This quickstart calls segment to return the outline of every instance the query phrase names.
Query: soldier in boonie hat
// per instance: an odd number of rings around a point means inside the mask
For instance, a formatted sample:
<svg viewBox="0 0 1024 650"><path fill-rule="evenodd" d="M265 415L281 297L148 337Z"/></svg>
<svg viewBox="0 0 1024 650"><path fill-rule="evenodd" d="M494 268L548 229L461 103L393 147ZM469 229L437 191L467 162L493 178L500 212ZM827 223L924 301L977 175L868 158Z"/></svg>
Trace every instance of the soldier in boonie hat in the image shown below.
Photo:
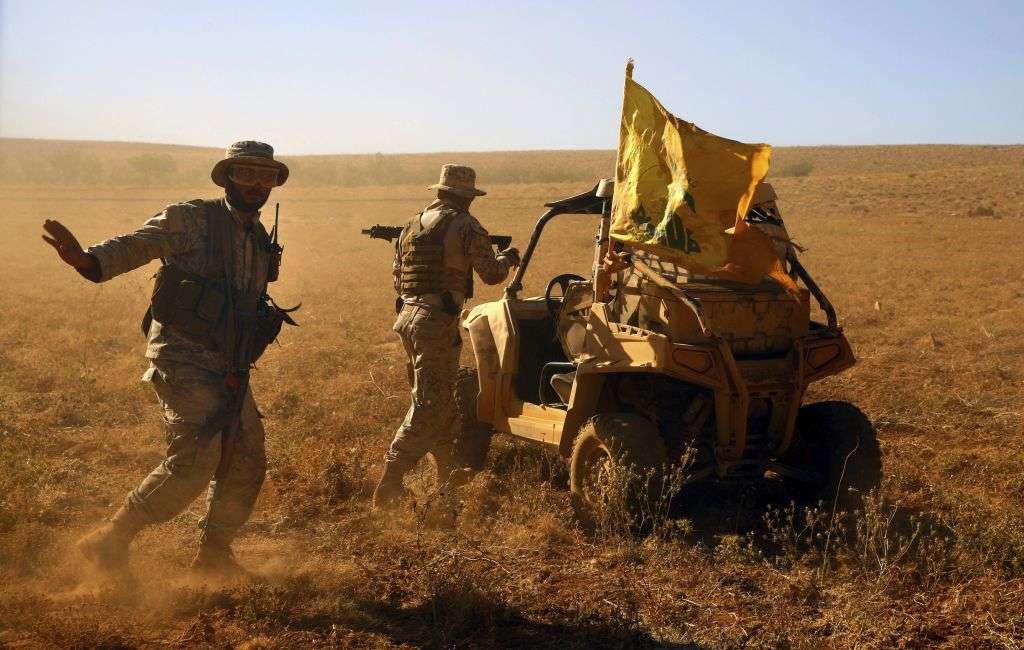
<svg viewBox="0 0 1024 650"><path fill-rule="evenodd" d="M374 507L380 509L396 508L406 494L402 478L427 452L433 453L442 481L462 482L483 466L479 453L467 466L462 466L463 457L455 453L456 443L449 435L455 415L455 390L461 347L458 316L465 301L472 296L474 272L487 284L500 283L519 262L519 253L514 247L495 254L487 231L469 211L473 198L487 194L475 186L476 174L471 167L446 163L441 170L439 182L427 188L437 191L437 198L411 219L403 229L397 243L394 262L398 317L393 328L399 334L408 357L411 383L411 405L386 454L382 474L373 496ZM487 446L474 441L478 450Z"/></svg>
<svg viewBox="0 0 1024 650"><path fill-rule="evenodd" d="M446 191L460 196L467 197L483 196L487 193L475 187L476 174L474 169L468 166L453 164L444 164L442 167L439 182L426 188Z"/></svg>
<svg viewBox="0 0 1024 650"><path fill-rule="evenodd" d="M248 386L248 371L255 356L257 332L252 315L262 308L269 282L276 280L281 251L260 220L260 211L273 189L288 180L288 167L275 159L271 145L248 140L233 143L211 172L213 183L225 189L221 197L170 204L136 231L124 234L83 250L73 232L54 219L44 222L45 238L64 262L93 282L104 282L161 258L160 280L143 324L148 343L146 354L150 364L142 379L154 388L164 417L169 445L166 458L132 491L109 521L78 542L81 552L104 571L125 572L130 544L142 528L174 518L209 486L208 511L202 522L202 535L192 567L202 573L238 574L243 571L234 559L230 545L250 515L264 479L266 467L263 424Z"/></svg>

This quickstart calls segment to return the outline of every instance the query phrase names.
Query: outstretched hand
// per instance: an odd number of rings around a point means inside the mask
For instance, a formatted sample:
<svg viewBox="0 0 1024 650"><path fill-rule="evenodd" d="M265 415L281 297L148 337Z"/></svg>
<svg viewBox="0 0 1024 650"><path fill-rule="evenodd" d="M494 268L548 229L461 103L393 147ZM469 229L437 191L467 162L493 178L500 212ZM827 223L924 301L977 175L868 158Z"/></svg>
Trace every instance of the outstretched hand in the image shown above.
<svg viewBox="0 0 1024 650"><path fill-rule="evenodd" d="M48 219L44 221L43 227L47 234L42 235L42 239L52 246L64 262L82 272L90 272L97 269L97 259L84 251L77 239L64 225L55 220Z"/></svg>
<svg viewBox="0 0 1024 650"><path fill-rule="evenodd" d="M520 265L521 259L518 249L511 247L499 252L499 257L504 257L512 268L516 268Z"/></svg>

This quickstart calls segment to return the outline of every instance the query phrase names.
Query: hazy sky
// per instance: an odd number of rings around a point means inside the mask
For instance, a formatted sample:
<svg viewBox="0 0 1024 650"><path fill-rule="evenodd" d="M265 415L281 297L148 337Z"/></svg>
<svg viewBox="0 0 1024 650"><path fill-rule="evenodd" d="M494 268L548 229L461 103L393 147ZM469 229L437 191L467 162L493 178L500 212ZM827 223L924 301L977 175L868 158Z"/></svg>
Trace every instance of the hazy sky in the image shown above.
<svg viewBox="0 0 1024 650"><path fill-rule="evenodd" d="M43 0L0 0L0 136L124 140L221 146L237 138L265 139L286 154L615 147L624 61L636 58L635 79L649 88L674 113L722 136L774 144L967 143L1024 143L1024 2L534 2L261 2L55 2Z"/></svg>

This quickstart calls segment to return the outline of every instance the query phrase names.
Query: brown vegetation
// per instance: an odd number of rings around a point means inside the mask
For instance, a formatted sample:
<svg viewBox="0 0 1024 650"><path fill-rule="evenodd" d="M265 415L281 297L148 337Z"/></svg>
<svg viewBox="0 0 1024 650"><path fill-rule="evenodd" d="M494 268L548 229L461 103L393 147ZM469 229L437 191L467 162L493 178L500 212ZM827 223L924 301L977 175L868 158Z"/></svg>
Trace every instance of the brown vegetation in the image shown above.
<svg viewBox="0 0 1024 650"><path fill-rule="evenodd" d="M110 584L89 573L72 551L71 542L108 513L161 456L162 435L152 395L138 380L145 366L138 329L152 268L94 287L63 267L37 236L43 217L58 217L88 242L131 229L169 202L215 193L204 177L216 150L111 144L2 142L2 152L5 253L0 259L0 345L0 645L31 647L190 645L268 647L312 645L474 647L735 646L784 647L1019 647L1024 644L1024 282L1024 147L833 147L781 149L775 163L809 162L812 173L775 180L788 229L807 250L804 262L835 303L860 363L846 374L815 386L809 400L842 399L855 402L872 418L883 448L886 478L878 493L858 496L856 512L791 508L777 489L687 488L650 534L638 537L612 518L583 518L564 487L565 466L534 448L497 437L485 472L459 491L435 491L426 466L416 480L417 504L391 521L370 514L367 501L385 447L408 402L403 360L393 332L389 246L360 237L357 229L375 223L399 223L420 207L445 155L396 156L404 185L347 187L341 178L303 182L302 169L318 161L292 158L294 181L271 197L282 202L283 272L274 294L285 304L302 299L301 328L289 330L261 363L253 384L267 424L271 473L238 555L260 578L249 585L195 585L184 570L194 546L201 503L166 525L145 531L134 548L135 585ZM543 202L584 190L611 165L609 152L535 152L519 154L457 154L456 159L479 166L480 184L491 192L474 210L488 227L524 243ZM536 294L555 272L587 272L593 224L565 218L547 233L526 284ZM11 176L26 155L45 162L53 151L80 151L82 176ZM134 183L131 160L141 157L173 176L160 184ZM540 168L553 175L514 177L513 171ZM501 288L481 288L477 301L496 297ZM981 204L1003 218L975 217ZM324 157L342 168L352 157Z"/></svg>

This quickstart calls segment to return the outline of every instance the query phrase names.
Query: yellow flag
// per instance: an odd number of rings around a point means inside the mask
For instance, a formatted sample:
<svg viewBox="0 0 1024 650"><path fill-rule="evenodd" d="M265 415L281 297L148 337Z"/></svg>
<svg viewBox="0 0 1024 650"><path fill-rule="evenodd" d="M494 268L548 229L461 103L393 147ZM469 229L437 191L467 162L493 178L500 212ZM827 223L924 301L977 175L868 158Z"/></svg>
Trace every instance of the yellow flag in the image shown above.
<svg viewBox="0 0 1024 650"><path fill-rule="evenodd" d="M777 278L789 288L792 283L785 273L768 237L743 221L757 185L767 175L772 147L765 144L747 144L717 136L670 114L651 93L631 78L632 62L627 66L610 235L613 239L650 252L693 272L756 284L766 274Z"/></svg>

